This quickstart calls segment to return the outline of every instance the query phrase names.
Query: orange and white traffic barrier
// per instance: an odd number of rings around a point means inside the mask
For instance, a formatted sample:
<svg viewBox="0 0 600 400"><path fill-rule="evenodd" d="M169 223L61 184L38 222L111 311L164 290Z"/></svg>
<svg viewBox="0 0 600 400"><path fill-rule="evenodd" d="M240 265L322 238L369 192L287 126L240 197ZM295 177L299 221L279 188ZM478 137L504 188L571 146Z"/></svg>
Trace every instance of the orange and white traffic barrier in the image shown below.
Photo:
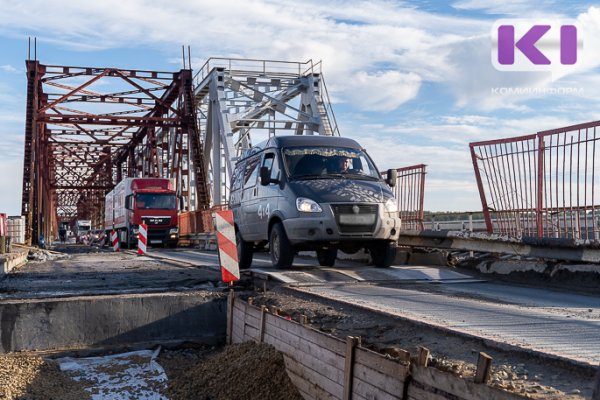
<svg viewBox="0 0 600 400"><path fill-rule="evenodd" d="M120 247L118 235L116 231L112 229L110 237L113 251L115 252L119 252L120 251Z"/></svg>
<svg viewBox="0 0 600 400"><path fill-rule="evenodd" d="M227 283L231 283L240 279L239 265L238 260L233 215L231 210L214 211L213 216L215 223L217 237L218 253L222 275L222 280Z"/></svg>
<svg viewBox="0 0 600 400"><path fill-rule="evenodd" d="M138 252L137 250L138 255L145 255L147 251L147 236L148 238L147 229L147 225L143 223L139 225L138 242Z"/></svg>

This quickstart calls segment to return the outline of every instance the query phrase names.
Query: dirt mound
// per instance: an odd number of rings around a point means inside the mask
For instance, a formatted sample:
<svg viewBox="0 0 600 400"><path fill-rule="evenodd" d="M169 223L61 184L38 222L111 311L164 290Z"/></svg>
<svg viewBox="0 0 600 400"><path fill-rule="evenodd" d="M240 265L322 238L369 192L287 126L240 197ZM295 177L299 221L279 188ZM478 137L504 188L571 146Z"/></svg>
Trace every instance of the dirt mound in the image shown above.
<svg viewBox="0 0 600 400"><path fill-rule="evenodd" d="M232 399L245 400L259 399L264 400L302 400L301 396L290 380L285 370L283 355L269 345L250 342L228 346L223 351L214 354L205 359L181 375L173 378L169 377L168 386L166 394L170 400L187 400L191 399L206 400Z"/></svg>

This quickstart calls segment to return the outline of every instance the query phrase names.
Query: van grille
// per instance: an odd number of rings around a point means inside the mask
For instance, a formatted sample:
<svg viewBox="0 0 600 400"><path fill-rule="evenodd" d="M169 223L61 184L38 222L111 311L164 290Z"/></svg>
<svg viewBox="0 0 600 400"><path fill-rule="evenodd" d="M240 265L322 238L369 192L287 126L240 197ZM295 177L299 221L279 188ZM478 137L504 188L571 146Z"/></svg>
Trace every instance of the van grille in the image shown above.
<svg viewBox="0 0 600 400"><path fill-rule="evenodd" d="M371 233L374 231L377 221L378 209L378 205L370 204L334 204L332 208L340 233Z"/></svg>

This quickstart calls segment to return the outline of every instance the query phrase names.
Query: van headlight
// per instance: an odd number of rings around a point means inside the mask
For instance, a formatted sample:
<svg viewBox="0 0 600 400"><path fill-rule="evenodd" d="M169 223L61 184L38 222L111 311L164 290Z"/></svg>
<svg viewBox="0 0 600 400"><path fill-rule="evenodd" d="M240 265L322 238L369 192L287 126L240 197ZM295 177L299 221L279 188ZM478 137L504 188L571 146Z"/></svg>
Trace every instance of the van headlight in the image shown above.
<svg viewBox="0 0 600 400"><path fill-rule="evenodd" d="M322 209L319 204L312 200L311 199L299 197L296 201L297 210L301 212L314 213L318 212L322 212Z"/></svg>
<svg viewBox="0 0 600 400"><path fill-rule="evenodd" d="M398 212L398 208L397 206L396 199L394 198L390 198L386 201L385 206L385 211L391 213L393 213Z"/></svg>
<svg viewBox="0 0 600 400"><path fill-rule="evenodd" d="M178 232L178 228L171 228L169 232L171 234L177 234Z"/></svg>

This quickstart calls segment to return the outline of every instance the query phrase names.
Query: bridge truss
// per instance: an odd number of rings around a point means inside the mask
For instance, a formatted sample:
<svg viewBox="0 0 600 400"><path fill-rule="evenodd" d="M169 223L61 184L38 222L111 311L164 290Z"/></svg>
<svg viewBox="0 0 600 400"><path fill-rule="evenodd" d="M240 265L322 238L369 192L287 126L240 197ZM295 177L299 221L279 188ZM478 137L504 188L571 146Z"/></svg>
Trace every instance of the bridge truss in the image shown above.
<svg viewBox="0 0 600 400"><path fill-rule="evenodd" d="M41 234L49 238L56 237L57 222L91 218L94 227L103 226L105 196L123 177L164 177L173 179L178 193L184 200L184 211L202 210L227 201L229 179L235 160L254 143L276 134L307 134L340 135L320 69L320 64L257 60L210 58L194 76L191 69L169 72L100 67L78 67L41 64L38 60L27 60L27 102L23 174L22 215L26 216L26 242L36 244Z"/></svg>
<svg viewBox="0 0 600 400"><path fill-rule="evenodd" d="M340 135L323 77L320 63L302 62L221 58L210 58L195 75L195 94L198 119L204 151L204 159L210 193L215 205L227 203L229 183L235 161L242 155L243 151L274 135Z"/></svg>
<svg viewBox="0 0 600 400"><path fill-rule="evenodd" d="M57 221L68 221L78 218L91 219L94 226L102 227L105 195L124 177L144 176L173 178L178 194L184 198L185 209L201 209L209 206L208 192L204 179L194 180L193 199L190 188L193 175L203 176L203 152L199 138L193 97L192 72L189 68L174 72L44 65L35 60L27 60L27 99L23 177L22 215L26 216L26 242L38 244L39 234L56 238Z"/></svg>

